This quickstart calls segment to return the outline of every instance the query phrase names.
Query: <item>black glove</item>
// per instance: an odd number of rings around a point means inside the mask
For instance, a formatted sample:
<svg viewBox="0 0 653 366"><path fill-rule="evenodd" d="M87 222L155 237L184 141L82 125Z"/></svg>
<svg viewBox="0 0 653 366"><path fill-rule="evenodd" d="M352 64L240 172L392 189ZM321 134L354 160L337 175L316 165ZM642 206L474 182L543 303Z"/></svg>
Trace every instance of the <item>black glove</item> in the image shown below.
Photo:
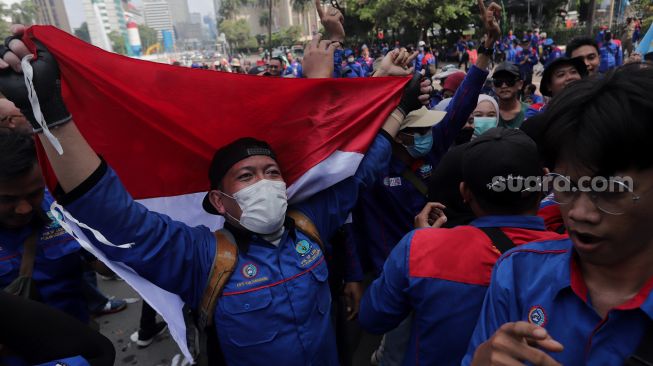
<svg viewBox="0 0 653 366"><path fill-rule="evenodd" d="M71 120L71 116L64 103L61 94L61 83L58 65L55 59L45 46L35 40L37 59L30 62L33 69L33 83L44 120L49 128L63 124ZM0 73L0 92L20 109L22 114L29 120L36 132L41 132L41 126L36 122L28 96L28 92L23 75L8 68ZM5 47L8 47L8 43L16 37L10 37L6 40Z"/></svg>
<svg viewBox="0 0 653 366"><path fill-rule="evenodd" d="M402 113L406 116L411 112L419 109L423 106L418 98L420 95L420 87L421 81L423 77L420 73L414 73L412 78L405 87L403 95L398 107Z"/></svg>

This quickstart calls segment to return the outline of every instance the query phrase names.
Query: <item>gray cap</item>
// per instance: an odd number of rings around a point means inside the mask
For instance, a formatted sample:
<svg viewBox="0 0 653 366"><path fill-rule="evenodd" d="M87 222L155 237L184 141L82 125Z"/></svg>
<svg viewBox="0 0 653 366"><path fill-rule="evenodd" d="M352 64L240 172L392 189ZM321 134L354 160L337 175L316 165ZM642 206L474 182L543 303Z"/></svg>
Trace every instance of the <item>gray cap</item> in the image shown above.
<svg viewBox="0 0 653 366"><path fill-rule="evenodd" d="M517 78L520 78L520 74L519 67L515 64L511 62L503 62L497 66L494 70L492 78L496 78L499 74L508 74L513 76Z"/></svg>

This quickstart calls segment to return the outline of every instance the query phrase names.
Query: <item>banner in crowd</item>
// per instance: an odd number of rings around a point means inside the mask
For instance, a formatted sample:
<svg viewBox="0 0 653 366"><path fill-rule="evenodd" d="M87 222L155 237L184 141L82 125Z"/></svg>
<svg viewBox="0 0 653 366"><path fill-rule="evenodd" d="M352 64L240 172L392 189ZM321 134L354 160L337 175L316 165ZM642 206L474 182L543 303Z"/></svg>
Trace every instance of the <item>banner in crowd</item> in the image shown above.
<svg viewBox="0 0 653 366"><path fill-rule="evenodd" d="M107 52L51 26L33 26L26 31L26 44L31 36L43 43L57 59L60 67L64 100L81 132L95 150L113 167L132 196L152 210L158 211L193 226L204 224L215 230L221 226L221 218L203 213L200 200L209 188L208 168L215 149L241 137L254 137L269 142L278 156L291 201L297 201L353 175L365 152L385 119L399 102L406 78L320 79L286 79L234 74L154 63ZM104 261L142 295L169 323L172 335L188 358L180 298L149 283L123 264L110 262L84 239L83 224L69 217L64 226L74 233L83 246ZM41 159L48 184L52 189L56 179L45 159ZM59 217L67 214L59 205Z"/></svg>

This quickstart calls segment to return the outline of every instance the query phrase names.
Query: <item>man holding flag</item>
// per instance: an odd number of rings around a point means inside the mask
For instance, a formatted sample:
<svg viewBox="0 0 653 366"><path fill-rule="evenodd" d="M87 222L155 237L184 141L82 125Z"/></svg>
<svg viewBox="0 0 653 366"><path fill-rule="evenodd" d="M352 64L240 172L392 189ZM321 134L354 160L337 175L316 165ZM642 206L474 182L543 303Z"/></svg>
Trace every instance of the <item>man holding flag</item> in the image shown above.
<svg viewBox="0 0 653 366"><path fill-rule="evenodd" d="M226 242L236 242L237 262L223 288L222 293L208 317L213 318L219 347L215 344L206 352L221 358L229 365L254 365L269 364L270 360L286 365L337 365L337 353L329 314L331 300L327 281L327 269L319 238L328 238L345 220L356 201L359 189L370 184L389 160L392 140L403 124L404 116L428 100L430 81L420 82L420 74L415 74L405 90L399 106L386 120L354 175L304 200L292 208L315 229L313 233L296 229L303 226L286 215L288 208L285 180L276 155L268 143L252 138L239 138L215 152L209 173L211 189L202 201L204 210L225 217L227 231L216 235L204 226L192 227L147 209L132 199L110 166L95 153L79 131L61 96L58 63L48 49L36 40L37 60L18 62L30 53L23 42L15 37L7 42L5 71L0 78L0 88L3 94L16 103L30 120L40 139L63 192L59 197L61 219L82 228L92 245L113 261L120 262L161 288L179 296L193 310L201 307L217 254ZM333 73L334 42L321 41L318 34L309 47L304 60L306 76L327 77ZM405 51L396 51L387 57L402 66L413 60ZM25 30L21 27L14 27L14 36L21 36ZM25 71L25 83L20 72Z"/></svg>

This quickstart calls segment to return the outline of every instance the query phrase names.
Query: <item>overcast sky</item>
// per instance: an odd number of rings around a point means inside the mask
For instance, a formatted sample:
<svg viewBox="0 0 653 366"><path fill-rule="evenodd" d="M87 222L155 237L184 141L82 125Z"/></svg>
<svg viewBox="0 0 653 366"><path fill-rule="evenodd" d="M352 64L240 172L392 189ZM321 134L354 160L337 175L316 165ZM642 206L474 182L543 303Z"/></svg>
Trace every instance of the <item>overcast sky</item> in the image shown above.
<svg viewBox="0 0 653 366"><path fill-rule="evenodd" d="M85 21L82 3L82 0L64 0L69 20L72 28L77 28ZM200 12L202 15L213 14L213 5L212 0L187 0L189 4L189 8L190 12ZM0 0L0 1L10 5L21 0ZM139 8L142 4L142 0L134 0L132 2Z"/></svg>

